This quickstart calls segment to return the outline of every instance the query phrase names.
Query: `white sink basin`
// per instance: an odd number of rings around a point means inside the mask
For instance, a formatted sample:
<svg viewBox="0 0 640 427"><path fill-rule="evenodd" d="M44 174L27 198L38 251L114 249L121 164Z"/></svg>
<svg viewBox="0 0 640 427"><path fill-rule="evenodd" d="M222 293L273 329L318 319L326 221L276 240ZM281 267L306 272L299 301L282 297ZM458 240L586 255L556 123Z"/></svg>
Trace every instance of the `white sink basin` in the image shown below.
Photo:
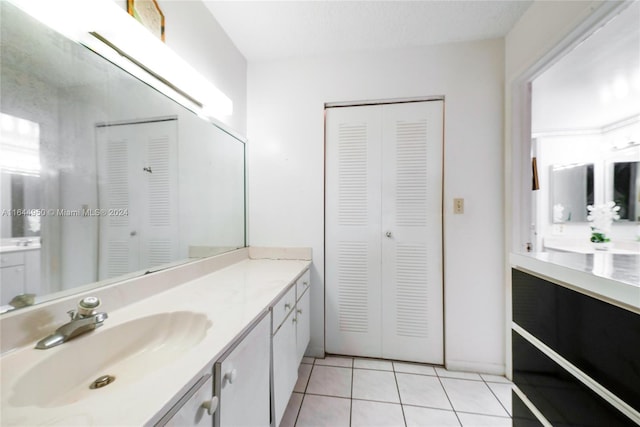
<svg viewBox="0 0 640 427"><path fill-rule="evenodd" d="M187 311L181 311L154 315L137 319L109 328L107 323L100 329L86 334L52 349L33 351L51 352L51 354L31 369L18 380L10 391L9 402L13 407L32 406L48 408L71 404L92 395L127 386L144 378L148 373L156 371L179 357L201 341L212 324L206 315ZM102 388L90 389L90 385L100 376L109 375L116 377L112 383Z"/></svg>

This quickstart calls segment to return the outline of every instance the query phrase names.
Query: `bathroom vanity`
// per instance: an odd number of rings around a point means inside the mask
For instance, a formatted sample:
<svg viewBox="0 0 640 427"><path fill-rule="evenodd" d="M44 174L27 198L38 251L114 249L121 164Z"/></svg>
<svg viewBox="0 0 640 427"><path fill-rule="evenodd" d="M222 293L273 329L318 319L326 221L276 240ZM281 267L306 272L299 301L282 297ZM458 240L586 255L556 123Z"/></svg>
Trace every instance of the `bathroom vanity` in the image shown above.
<svg viewBox="0 0 640 427"><path fill-rule="evenodd" d="M297 378L297 369L309 341L310 249L285 250L245 248L74 296L6 314L1 320L3 356L0 360L2 395L0 424L4 425L217 425L272 425L272 412L281 417ZM91 293L102 300L101 310L110 315L102 327L47 350L33 349L35 342L63 323L65 309L73 308L77 300ZM91 382L104 375L110 375L116 378L107 386L91 389Z"/></svg>
<svg viewBox="0 0 640 427"><path fill-rule="evenodd" d="M640 256L604 253L588 254L550 252L534 254L512 254L512 353L514 392L513 397L513 426L544 425L541 419L553 425L613 426L618 425L637 425L640 421L640 316Z"/></svg>
<svg viewBox="0 0 640 427"><path fill-rule="evenodd" d="M0 246L0 282L2 287L0 290L0 305L7 305L14 296L28 293L37 294L41 294L40 281L40 243L29 243L28 245L8 244Z"/></svg>

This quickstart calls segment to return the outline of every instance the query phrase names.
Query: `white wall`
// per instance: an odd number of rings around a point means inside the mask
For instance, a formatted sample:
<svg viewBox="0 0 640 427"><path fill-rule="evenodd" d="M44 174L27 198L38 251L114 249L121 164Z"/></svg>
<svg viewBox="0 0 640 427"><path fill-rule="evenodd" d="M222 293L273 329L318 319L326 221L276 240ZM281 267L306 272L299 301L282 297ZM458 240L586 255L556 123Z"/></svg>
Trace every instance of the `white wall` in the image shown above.
<svg viewBox="0 0 640 427"><path fill-rule="evenodd" d="M507 35L505 39L505 161L505 189L506 247L511 250L524 251L524 242L530 240L530 205L531 167L528 158L530 148L527 142L530 136L530 124L522 120L530 112L513 109L524 103L519 99L527 97L526 90L520 90L522 75L540 72L555 50L578 26L583 25L594 12L607 1L535 1L522 16ZM508 269L509 260L507 256L505 263Z"/></svg>
<svg viewBox="0 0 640 427"><path fill-rule="evenodd" d="M510 335L511 313L511 288L509 254L512 250L519 251L524 249L523 243L529 238L530 216L530 192L531 178L529 161L522 161L528 156L530 147L527 142L530 136L530 126L522 119L530 113L525 109L520 108L527 96L527 90L520 87L523 75L541 69L542 65L559 45L565 39L578 27L584 24L606 1L535 1L517 22L505 38L505 99L504 144L505 160L504 164L505 202L504 206L505 218L505 245L507 249L504 260L505 272L506 320L505 338L507 345L507 374L510 375L511 344Z"/></svg>
<svg viewBox="0 0 640 427"><path fill-rule="evenodd" d="M445 177L444 181L445 223L445 349L447 366L500 373L504 370L504 325L502 171L503 57L504 47L502 39L390 51L249 64L248 79L249 193L250 245L309 246L313 248L312 288L312 354L322 354L324 346L324 115L324 103L331 102L445 95ZM453 197L465 197L465 215L452 215Z"/></svg>

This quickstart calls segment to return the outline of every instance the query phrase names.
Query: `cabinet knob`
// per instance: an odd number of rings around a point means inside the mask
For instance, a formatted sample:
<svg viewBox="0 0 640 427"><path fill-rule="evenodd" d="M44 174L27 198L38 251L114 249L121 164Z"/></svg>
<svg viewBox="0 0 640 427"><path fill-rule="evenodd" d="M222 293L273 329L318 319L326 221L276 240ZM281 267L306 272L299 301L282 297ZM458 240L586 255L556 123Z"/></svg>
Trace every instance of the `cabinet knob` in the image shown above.
<svg viewBox="0 0 640 427"><path fill-rule="evenodd" d="M303 281L303 284L305 287L309 285L308 281Z"/></svg>
<svg viewBox="0 0 640 427"><path fill-rule="evenodd" d="M391 238L392 236L392 232L390 231L388 231L385 233L386 237Z"/></svg>
<svg viewBox="0 0 640 427"><path fill-rule="evenodd" d="M292 323L296 323L297 322L297 318L294 316L292 319Z"/></svg>
<svg viewBox="0 0 640 427"><path fill-rule="evenodd" d="M224 376L225 379L231 384L233 383L237 376L237 370L235 369L230 370L232 371L227 372Z"/></svg>
<svg viewBox="0 0 640 427"><path fill-rule="evenodd" d="M285 303L284 308L286 309L284 310L289 310L291 308L291 304L289 303Z"/></svg>
<svg viewBox="0 0 640 427"><path fill-rule="evenodd" d="M297 313L300 314L302 314L303 310L302 312L302 309L297 309Z"/></svg>
<svg viewBox="0 0 640 427"><path fill-rule="evenodd" d="M206 409L209 415L213 415L216 410L218 406L219 401L217 396L213 396L210 400L203 402L201 406Z"/></svg>

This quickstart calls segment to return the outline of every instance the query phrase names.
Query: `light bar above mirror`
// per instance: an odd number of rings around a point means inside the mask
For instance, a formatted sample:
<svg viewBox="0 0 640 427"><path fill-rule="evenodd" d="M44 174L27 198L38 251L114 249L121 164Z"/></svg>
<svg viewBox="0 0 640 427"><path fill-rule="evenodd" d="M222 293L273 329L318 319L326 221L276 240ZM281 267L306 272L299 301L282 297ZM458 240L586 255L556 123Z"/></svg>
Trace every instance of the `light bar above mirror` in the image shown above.
<svg viewBox="0 0 640 427"><path fill-rule="evenodd" d="M86 46L144 82L150 85L202 117L222 121L233 113L233 104L230 98L216 87L112 0L11 0L11 2L33 17L67 37Z"/></svg>

